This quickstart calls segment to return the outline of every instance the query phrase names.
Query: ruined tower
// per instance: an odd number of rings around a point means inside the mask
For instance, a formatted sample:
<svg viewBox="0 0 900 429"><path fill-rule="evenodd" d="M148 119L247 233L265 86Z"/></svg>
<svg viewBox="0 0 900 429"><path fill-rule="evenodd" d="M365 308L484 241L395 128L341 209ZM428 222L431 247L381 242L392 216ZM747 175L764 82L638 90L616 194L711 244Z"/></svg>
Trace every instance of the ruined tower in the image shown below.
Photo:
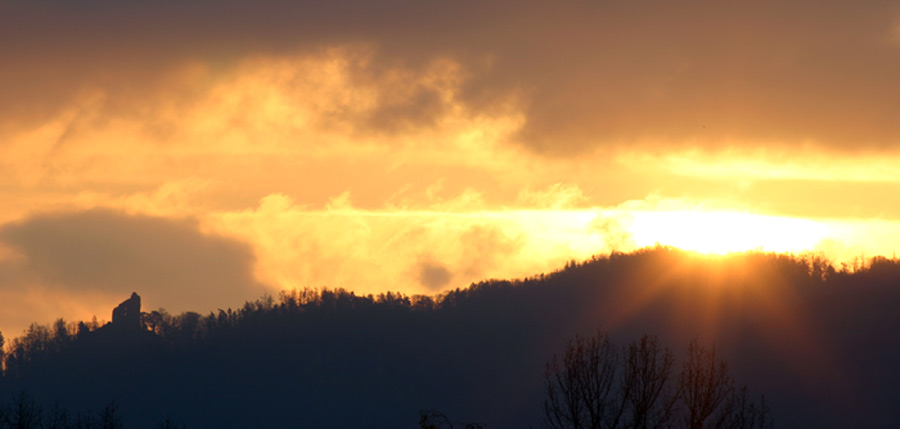
<svg viewBox="0 0 900 429"><path fill-rule="evenodd" d="M129 329L140 330L140 319L141 309L140 296L135 292L133 292L130 298L122 302L113 310L112 317L112 325L117 329Z"/></svg>

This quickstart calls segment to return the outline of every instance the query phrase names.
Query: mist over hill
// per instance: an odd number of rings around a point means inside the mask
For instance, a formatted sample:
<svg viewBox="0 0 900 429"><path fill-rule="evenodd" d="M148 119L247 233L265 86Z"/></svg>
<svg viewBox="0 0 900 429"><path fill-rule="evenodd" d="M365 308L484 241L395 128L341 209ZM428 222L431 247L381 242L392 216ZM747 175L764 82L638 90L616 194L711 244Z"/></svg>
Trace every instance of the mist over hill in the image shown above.
<svg viewBox="0 0 900 429"><path fill-rule="evenodd" d="M660 246L627 254L616 253L569 265L555 272L518 280L489 280L434 296L409 296L388 292L375 296L359 296L341 289L292 291L205 315L190 312L177 315L146 308L135 325L115 323L104 326L60 321L50 326L33 325L23 336L6 340L0 399L25 391L39 404L56 404L74 410L101 410L113 401L125 427L154 427L167 416L188 427L416 427L420 410L436 409L458 420L483 422L491 427L542 427L546 362L565 351L567 340L602 328L620 345L646 334L656 335L680 357L692 339L715 346L739 384L747 385L754 395L765 394L777 427L884 427L900 420L900 339L895 333L900 324L900 261L881 258L838 270L819 257L755 253L708 257Z"/></svg>

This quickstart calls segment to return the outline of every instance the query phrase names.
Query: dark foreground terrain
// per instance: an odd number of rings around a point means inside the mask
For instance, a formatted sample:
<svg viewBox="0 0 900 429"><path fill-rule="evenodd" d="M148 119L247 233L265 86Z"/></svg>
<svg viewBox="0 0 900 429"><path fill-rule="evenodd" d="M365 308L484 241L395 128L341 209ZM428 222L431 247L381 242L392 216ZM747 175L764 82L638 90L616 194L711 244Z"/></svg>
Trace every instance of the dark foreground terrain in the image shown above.
<svg viewBox="0 0 900 429"><path fill-rule="evenodd" d="M900 311L900 261L877 258L853 269L835 270L823 259L756 253L706 258L664 247L573 263L558 272L517 281L488 281L433 297L393 294L361 297L342 290L296 291L246 304L243 308L206 314L188 313L173 316L159 310L104 326L58 321L50 326L33 325L22 337L7 339L0 393L10 413L21 391L48 417L54 410L67 409L71 419L89 412L96 421L109 412L126 427L157 427L166 420L190 427L418 427L420 410L439 410L454 420L484 423L493 428L543 426L546 364L577 334L589 335L601 326L617 344L626 344L645 334L655 335L680 358L692 340L714 346L736 380L756 395L765 394L776 427L890 427L900 420Z"/></svg>

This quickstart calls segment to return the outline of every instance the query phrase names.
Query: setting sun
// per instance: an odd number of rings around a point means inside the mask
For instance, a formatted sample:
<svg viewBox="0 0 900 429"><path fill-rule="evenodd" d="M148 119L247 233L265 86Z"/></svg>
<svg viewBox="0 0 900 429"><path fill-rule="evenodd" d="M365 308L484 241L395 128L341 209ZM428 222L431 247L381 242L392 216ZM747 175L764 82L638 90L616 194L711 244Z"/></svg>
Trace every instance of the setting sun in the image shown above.
<svg viewBox="0 0 900 429"><path fill-rule="evenodd" d="M794 252L811 250L827 236L828 232L827 226L811 220L759 215L747 213L731 212L720 212L677 211L673 212L649 212L636 214L632 229L635 242L640 247L660 244L705 253L716 253L720 254L753 250L781 252Z"/></svg>

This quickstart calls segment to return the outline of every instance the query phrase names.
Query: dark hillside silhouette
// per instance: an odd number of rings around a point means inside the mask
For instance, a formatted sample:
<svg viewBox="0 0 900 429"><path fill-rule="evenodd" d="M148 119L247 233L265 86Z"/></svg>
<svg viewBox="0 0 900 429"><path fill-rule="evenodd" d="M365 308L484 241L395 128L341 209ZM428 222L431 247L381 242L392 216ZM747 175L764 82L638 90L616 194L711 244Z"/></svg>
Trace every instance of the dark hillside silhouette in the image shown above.
<svg viewBox="0 0 900 429"><path fill-rule="evenodd" d="M33 325L22 336L7 339L0 399L25 390L37 403L74 410L101 410L113 400L125 427L154 427L167 416L186 427L417 427L420 410L436 410L458 419L501 428L539 426L543 420L546 363L565 350L570 337L591 334L601 325L614 343L627 344L646 334L656 335L661 346L679 350L697 338L700 344L716 344L717 359L728 362L729 373L755 395L764 392L776 427L887 427L900 420L900 365L900 338L894 332L900 325L900 261L878 258L851 269L836 270L819 257L752 253L710 258L668 248L652 248L629 254L614 254L568 265L564 270L520 280L490 280L435 296L407 296L391 292L363 297L343 290L297 290L247 303L241 308L175 315L159 310L141 313L140 330L125 332L88 322L69 323L60 319L51 326Z"/></svg>

